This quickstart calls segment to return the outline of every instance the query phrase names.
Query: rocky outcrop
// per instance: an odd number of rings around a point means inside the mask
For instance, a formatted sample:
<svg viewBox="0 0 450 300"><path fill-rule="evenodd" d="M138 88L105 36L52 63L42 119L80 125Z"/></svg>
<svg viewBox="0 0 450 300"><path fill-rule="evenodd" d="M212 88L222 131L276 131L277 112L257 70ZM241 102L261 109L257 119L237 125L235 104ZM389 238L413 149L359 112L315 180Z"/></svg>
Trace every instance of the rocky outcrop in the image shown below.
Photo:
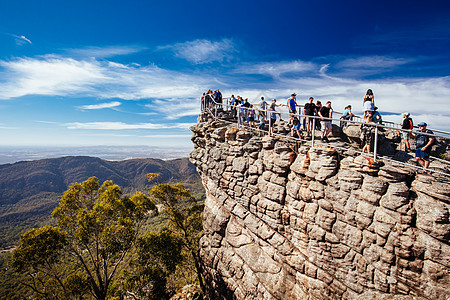
<svg viewBox="0 0 450 300"><path fill-rule="evenodd" d="M191 162L197 166L206 190L204 217L204 234L201 240L201 255L210 295L214 299L348 299L373 299L374 295L396 294L410 296L420 296L426 299L448 299L450 283L450 222L449 218L450 198L450 183L437 181L430 175L416 175L405 169L389 165L384 165L362 156L344 156L331 147L319 146L312 148L305 144L293 144L280 138L260 137L217 121L201 121L201 116L198 123L192 127L195 148L190 155Z"/></svg>

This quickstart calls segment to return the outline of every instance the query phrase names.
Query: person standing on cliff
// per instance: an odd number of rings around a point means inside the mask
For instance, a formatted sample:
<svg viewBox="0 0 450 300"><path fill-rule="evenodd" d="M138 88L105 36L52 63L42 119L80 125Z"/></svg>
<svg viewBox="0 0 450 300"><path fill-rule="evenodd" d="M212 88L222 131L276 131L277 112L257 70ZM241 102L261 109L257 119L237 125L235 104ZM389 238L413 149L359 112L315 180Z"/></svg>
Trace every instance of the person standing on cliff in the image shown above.
<svg viewBox="0 0 450 300"><path fill-rule="evenodd" d="M258 119L263 122L265 121L266 116L266 112L265 112L268 106L268 104L265 100L264 97L261 97L260 105L260 109L258 115Z"/></svg>
<svg viewBox="0 0 450 300"><path fill-rule="evenodd" d="M222 95L219 90L218 88L214 93L213 95L214 101L215 101L218 108L221 108L222 100Z"/></svg>
<svg viewBox="0 0 450 300"><path fill-rule="evenodd" d="M248 115L249 111L248 111L251 104L248 102L248 98L245 98L244 103L242 105L244 113L244 119L247 120L248 120Z"/></svg>
<svg viewBox="0 0 450 300"><path fill-rule="evenodd" d="M292 93L290 98L288 99L287 103L289 110L289 119L288 124L291 124L293 119L293 115L297 113L297 108L296 106L298 105L296 101L296 93Z"/></svg>
<svg viewBox="0 0 450 300"><path fill-rule="evenodd" d="M422 133L433 134L433 132L427 129L427 123L423 122L418 124L419 129L419 133L412 133L412 135L416 137L416 149L415 156L416 160L424 169L428 169L430 162L429 158L430 156L432 146L435 141L435 137L427 135L421 134ZM430 171L424 170L423 173L427 173Z"/></svg>
<svg viewBox="0 0 450 300"><path fill-rule="evenodd" d="M232 94L229 100L229 104L231 107L231 113L233 118L237 117L236 116L236 106L235 108L236 103L236 99L234 95L235 94Z"/></svg>
<svg viewBox="0 0 450 300"><path fill-rule="evenodd" d="M315 106L315 116L319 116L319 112L322 107L321 101L317 100ZM321 124L318 119L316 119L315 126L316 126L316 130L321 130Z"/></svg>
<svg viewBox="0 0 450 300"><path fill-rule="evenodd" d="M363 118L366 118L368 112L373 112L375 104L374 103L374 97L373 93L371 89L368 89L365 96L364 95L363 100L364 114Z"/></svg>
<svg viewBox="0 0 450 300"><path fill-rule="evenodd" d="M374 134L374 127L369 125L363 124L361 126L361 137L362 151L363 153L367 152L369 155L372 148L373 148ZM373 119L373 112L370 110L364 119L364 123L371 123Z"/></svg>
<svg viewBox="0 0 450 300"><path fill-rule="evenodd" d="M205 100L206 96L206 92L203 92L203 95L201 97L201 107L202 111L204 111L206 107L205 102L206 98Z"/></svg>
<svg viewBox="0 0 450 300"><path fill-rule="evenodd" d="M281 106L281 104L276 104L276 99L273 99L273 100L270 106L268 111L269 115L269 120L270 134L274 133L273 132L273 127L277 119L277 115L276 108L277 106Z"/></svg>
<svg viewBox="0 0 450 300"><path fill-rule="evenodd" d="M323 142L329 142L328 138L327 137L332 130L332 124L331 120L323 119L321 121L322 132L322 136L321 137ZM331 101L327 101L325 106L322 106L319 111L319 116L323 118L331 118L332 114Z"/></svg>
<svg viewBox="0 0 450 300"><path fill-rule="evenodd" d="M254 109L252 104L251 103L248 111L248 118L249 126L251 127L255 127L255 109Z"/></svg>
<svg viewBox="0 0 450 300"><path fill-rule="evenodd" d="M309 135L311 134L313 127L313 118L309 117L310 116L314 116L315 114L316 107L314 103L313 104L314 98L312 97L310 97L308 101L309 102L304 105L303 113L305 116L306 121L307 125L305 123L304 128L306 127L307 133Z"/></svg>
<svg viewBox="0 0 450 300"><path fill-rule="evenodd" d="M413 122L411 118L410 119L410 115L408 112L404 112L403 115L403 120L401 125L402 125L401 129L405 130L409 130L409 131L413 129ZM409 141L410 133L411 132L403 131L402 130L401 134L403 141L405 145L405 151L407 152L411 152L411 149ZM399 136L400 135L400 131L398 131Z"/></svg>

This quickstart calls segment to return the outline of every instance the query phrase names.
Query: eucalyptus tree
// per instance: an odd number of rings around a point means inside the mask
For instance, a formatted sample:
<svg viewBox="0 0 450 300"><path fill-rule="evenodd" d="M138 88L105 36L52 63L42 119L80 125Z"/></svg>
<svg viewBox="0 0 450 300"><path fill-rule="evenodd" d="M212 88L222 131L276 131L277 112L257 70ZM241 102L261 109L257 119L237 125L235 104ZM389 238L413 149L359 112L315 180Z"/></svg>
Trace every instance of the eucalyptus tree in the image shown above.
<svg viewBox="0 0 450 300"><path fill-rule="evenodd" d="M139 191L130 197L124 197L120 188L111 181L105 181L101 186L96 177L92 177L82 183L74 183L63 195L58 207L53 211L52 215L56 220L57 225L33 229L23 234L12 258L13 265L17 271L25 272L29 275L30 281L24 283L42 298L51 299L62 299L79 298L82 291L89 292L95 299L102 300L107 298L111 285L117 274L120 266L136 242L144 219L153 211L157 211L154 202L147 196Z"/></svg>

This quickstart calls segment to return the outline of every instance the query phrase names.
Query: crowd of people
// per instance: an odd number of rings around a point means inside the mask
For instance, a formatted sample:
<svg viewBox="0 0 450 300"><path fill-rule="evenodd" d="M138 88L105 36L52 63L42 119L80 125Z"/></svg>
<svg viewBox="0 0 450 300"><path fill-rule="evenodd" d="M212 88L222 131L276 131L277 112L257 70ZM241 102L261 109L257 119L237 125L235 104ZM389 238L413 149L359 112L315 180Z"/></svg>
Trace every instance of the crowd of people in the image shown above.
<svg viewBox="0 0 450 300"><path fill-rule="evenodd" d="M232 95L227 101L231 108L232 117L237 117L240 124L246 123L251 127L257 127L261 130L265 130L268 122L270 132L272 135L274 126L278 119L282 120L281 113L277 111L277 107L283 106L287 107L289 114L288 124L291 128L291 135L300 138L311 137L314 128L321 131L321 140L327 144L329 141L328 137L332 130L332 122L333 110L331 106L331 101L327 101L324 106L318 99L315 103L313 97L309 97L308 101L303 106L303 112L297 101L297 97L296 93L292 93L285 104L279 103L274 99L269 103L262 96L259 103L251 104L248 99ZM416 149L415 156L418 163L427 170L430 162L429 158L432 146L436 139L428 134L433 134L432 131L427 129L427 124L423 122L418 124L419 132L412 132L413 126L413 122L409 113L405 112L403 115L403 120L401 126L402 131L398 130L398 135L402 137L402 145L404 145L404 151L411 152L410 138L413 136L416 140ZM362 152L370 153L374 139L374 127L367 123L378 124L384 123L376 105L373 90L369 89L363 97L363 122L361 129ZM223 98L221 93L218 88L216 91L209 90L203 94L201 99L203 108L222 108L223 102ZM356 117L352 110L352 105L347 105L342 113L340 125L342 127L346 126Z"/></svg>

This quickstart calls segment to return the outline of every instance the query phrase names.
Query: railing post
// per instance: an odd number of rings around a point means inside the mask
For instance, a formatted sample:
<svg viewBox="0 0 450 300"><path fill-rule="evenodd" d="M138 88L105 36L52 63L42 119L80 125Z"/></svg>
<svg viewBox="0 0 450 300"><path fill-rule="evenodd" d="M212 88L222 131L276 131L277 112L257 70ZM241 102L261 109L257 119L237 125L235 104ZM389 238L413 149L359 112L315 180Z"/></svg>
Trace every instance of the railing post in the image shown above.
<svg viewBox="0 0 450 300"><path fill-rule="evenodd" d="M239 128L240 125L240 108L236 107L237 113L237 122Z"/></svg>
<svg viewBox="0 0 450 300"><path fill-rule="evenodd" d="M269 123L269 136L272 136L272 132L271 127L272 123L271 125L272 121L271 123L272 116L271 114L270 118L268 115L269 119L268 117Z"/></svg>
<svg viewBox="0 0 450 300"><path fill-rule="evenodd" d="M215 118L217 118L217 103L216 102L214 107L215 109Z"/></svg>
<svg viewBox="0 0 450 300"><path fill-rule="evenodd" d="M311 146L314 147L315 130L316 121L316 120L317 119L313 118L312 134Z"/></svg>
<svg viewBox="0 0 450 300"><path fill-rule="evenodd" d="M378 126L375 126L375 130L374 137L375 141L374 142L374 162L376 162L377 158L377 154L378 138Z"/></svg>

